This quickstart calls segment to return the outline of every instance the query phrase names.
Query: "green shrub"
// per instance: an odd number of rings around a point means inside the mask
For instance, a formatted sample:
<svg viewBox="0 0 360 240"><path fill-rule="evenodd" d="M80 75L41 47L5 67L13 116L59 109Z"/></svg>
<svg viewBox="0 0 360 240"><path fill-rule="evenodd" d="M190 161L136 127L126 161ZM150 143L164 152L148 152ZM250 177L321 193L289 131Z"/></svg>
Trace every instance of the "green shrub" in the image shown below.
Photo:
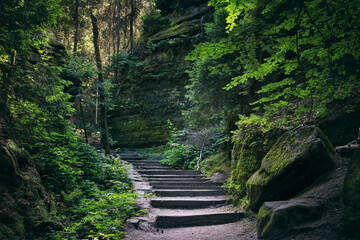
<svg viewBox="0 0 360 240"><path fill-rule="evenodd" d="M169 24L169 20L163 17L162 17L160 12L155 10L152 10L152 11L142 16L143 27L142 32L142 37L146 38L158 32Z"/></svg>
<svg viewBox="0 0 360 240"><path fill-rule="evenodd" d="M155 0L156 6L159 10L161 10L162 13L166 14L170 12L172 11L170 10L173 10L176 5L177 0Z"/></svg>
<svg viewBox="0 0 360 240"><path fill-rule="evenodd" d="M162 13L167 14L174 10L175 10L181 11L191 6L197 6L203 3L207 3L209 1L205 0L155 0L156 6L157 8L161 10Z"/></svg>
<svg viewBox="0 0 360 240"><path fill-rule="evenodd" d="M201 167L202 171L203 171L207 174L205 175L211 176L215 174L216 173L225 173L227 174L231 172L231 168L230 163L227 158L227 153L225 152L220 152L218 153L212 154L209 156L202 162Z"/></svg>
<svg viewBox="0 0 360 240"><path fill-rule="evenodd" d="M176 144L174 143L169 150L165 151L165 154L166 160L163 161L163 163L175 169L190 169L195 167L199 156L199 151L191 147L186 145Z"/></svg>
<svg viewBox="0 0 360 240"><path fill-rule="evenodd" d="M199 163L203 160L209 155L218 153L224 144L227 140L223 133L223 129L220 127L214 127L212 128L205 128L197 130L184 129L182 130L177 130L173 128L171 136L167 146L167 149L164 154L165 158L163 162L173 168L180 169L192 169L197 168L198 160ZM172 128L171 122L169 128Z"/></svg>
<svg viewBox="0 0 360 240"><path fill-rule="evenodd" d="M114 159L111 164L103 163L101 165L104 171L108 172L107 176L109 179L100 184L91 180L86 180L79 182L78 187L68 193L62 191L63 203L63 215L57 217L68 219L64 223L65 227L64 230L49 234L46 236L52 239L94 239L98 238L115 240L124 238L124 224L127 219L137 214L139 209L136 203L136 193L132 192L130 184L122 179L127 178L126 169L122 162L118 159Z"/></svg>
<svg viewBox="0 0 360 240"><path fill-rule="evenodd" d="M54 231L46 235L44 239L93 239L97 238L112 239L122 239L124 235L124 224L126 219L138 213L138 207L136 203L136 194L132 191L131 182L127 175L127 168L119 159L107 157L102 153L98 153L90 146L80 141L79 137L74 133L68 132L65 134L51 133L51 137L47 143L38 144L34 147L38 152L34 157L42 176L45 186L57 195L59 214L53 217L65 228L59 231Z"/></svg>

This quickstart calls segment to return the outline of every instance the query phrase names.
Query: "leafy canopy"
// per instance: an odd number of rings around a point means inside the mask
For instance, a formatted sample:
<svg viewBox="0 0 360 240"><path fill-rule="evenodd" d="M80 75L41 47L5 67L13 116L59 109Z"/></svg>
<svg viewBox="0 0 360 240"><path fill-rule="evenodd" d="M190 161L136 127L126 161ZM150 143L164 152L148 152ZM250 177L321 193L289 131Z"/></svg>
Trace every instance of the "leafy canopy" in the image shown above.
<svg viewBox="0 0 360 240"><path fill-rule="evenodd" d="M241 84L256 82L254 89L257 95L253 100L254 109L263 109L277 119L285 123L290 120L288 116L295 115L303 121L310 121L315 118L326 116L339 110L339 106L345 105L344 111L350 112L354 110L359 101L358 84L359 80L359 46L357 42L360 33L357 27L360 22L360 1L343 1L313 0L299 1L231 0L213 0L209 3L217 8L225 6L229 13L227 20L229 36L216 43L201 43L190 56L194 58L204 58L219 59L236 51L240 53L232 63L241 73L234 77L225 88L229 90ZM226 73L229 68L221 68L220 64L217 68Z"/></svg>

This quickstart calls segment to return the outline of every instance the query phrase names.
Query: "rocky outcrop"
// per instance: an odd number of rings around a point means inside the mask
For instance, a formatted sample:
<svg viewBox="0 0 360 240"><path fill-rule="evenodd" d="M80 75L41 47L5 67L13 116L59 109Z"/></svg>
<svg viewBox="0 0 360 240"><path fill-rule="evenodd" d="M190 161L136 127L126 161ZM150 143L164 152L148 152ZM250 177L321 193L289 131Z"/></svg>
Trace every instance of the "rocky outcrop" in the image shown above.
<svg viewBox="0 0 360 240"><path fill-rule="evenodd" d="M56 213L55 203L52 196L47 192L41 182L40 176L35 167L35 166L27 152L17 146L15 142L8 140L0 139L0 199L0 239L37 239L39 235L51 229L61 228L60 225L51 219L51 212Z"/></svg>
<svg viewBox="0 0 360 240"><path fill-rule="evenodd" d="M189 84L189 77L186 71L188 69L189 63L185 61L185 56L192 50L194 45L200 42L203 37L203 30L204 24L210 17L211 10L207 3L200 5L199 1L193 6L189 6L185 9L174 11L163 17L167 19L169 23L167 27L161 29L137 44L132 54L137 61L133 69L128 69L129 75L127 80L120 84L119 90L115 91L114 98L117 103L117 108L110 113L109 125L111 135L116 142L115 147L148 147L156 145L162 145L166 143L169 137L171 132L167 124L168 119L179 128L181 127L181 112L188 105L185 95L186 90L185 86ZM120 78L125 80L126 76ZM194 4L189 1L189 5Z"/></svg>
<svg viewBox="0 0 360 240"><path fill-rule="evenodd" d="M360 234L360 174L360 148L353 155L349 165L347 174L344 182L342 195L343 195L344 210L343 217L343 227L347 234L354 236L359 236Z"/></svg>
<svg viewBox="0 0 360 240"><path fill-rule="evenodd" d="M293 200L289 201L285 201L265 202L260 209L258 215L258 238L263 239L274 239L280 237L285 234L292 231L296 231L302 228L302 225L320 218L325 209L322 204L315 200Z"/></svg>
<svg viewBox="0 0 360 240"><path fill-rule="evenodd" d="M317 179L321 175L334 167L333 152L333 147L327 138L320 129L314 126L301 126L284 134L270 150L263 159L260 169L255 172L247 182L247 191L250 208L257 211L264 202L269 201L285 200L294 196Z"/></svg>
<svg viewBox="0 0 360 240"><path fill-rule="evenodd" d="M234 146L232 150L232 160L231 164L232 168L230 183L229 187L230 199L232 202L236 202L243 198L246 194L246 184L249 178L260 168L262 159L271 148L275 144L277 139L284 133L278 129L274 129L264 134L262 131L253 131L252 137L238 130L239 134L235 134L233 138L233 142Z"/></svg>

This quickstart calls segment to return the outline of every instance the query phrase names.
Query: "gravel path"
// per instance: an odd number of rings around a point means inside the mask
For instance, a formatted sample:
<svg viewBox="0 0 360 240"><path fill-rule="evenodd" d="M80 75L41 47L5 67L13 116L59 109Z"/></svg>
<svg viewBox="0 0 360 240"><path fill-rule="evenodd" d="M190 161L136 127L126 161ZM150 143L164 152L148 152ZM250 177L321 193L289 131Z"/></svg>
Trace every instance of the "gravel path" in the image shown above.
<svg viewBox="0 0 360 240"><path fill-rule="evenodd" d="M256 220L246 219L233 223L218 225L195 227L174 228L164 229L156 229L150 226L149 225L148 229L140 230L130 227L126 229L128 233L125 240L153 240L157 239L166 240L191 240L189 239L198 240L237 240L241 239L248 240L257 239L256 228Z"/></svg>

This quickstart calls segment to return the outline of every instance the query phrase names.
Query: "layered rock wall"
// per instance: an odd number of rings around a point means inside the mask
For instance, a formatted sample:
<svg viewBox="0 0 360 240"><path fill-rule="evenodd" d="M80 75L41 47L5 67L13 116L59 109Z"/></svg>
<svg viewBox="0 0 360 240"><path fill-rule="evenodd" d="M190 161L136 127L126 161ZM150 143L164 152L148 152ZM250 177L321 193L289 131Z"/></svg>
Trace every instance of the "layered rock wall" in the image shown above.
<svg viewBox="0 0 360 240"><path fill-rule="evenodd" d="M126 91L128 104L125 106L118 104L117 108L110 113L109 125L112 137L116 142L115 147L148 147L156 145L161 145L166 143L170 134L170 130L167 124L168 120L177 126L181 127L181 112L188 104L185 97L185 87L189 82L189 77L186 72L189 63L185 61L185 57L193 48L194 44L198 43L203 37L203 25L210 17L211 8L205 3L199 6L191 6L180 11L171 12L166 18L170 21L168 27L159 31L151 36L138 43L133 52L139 59L134 73L135 79L134 89L123 89L115 94L114 98L120 98Z"/></svg>

